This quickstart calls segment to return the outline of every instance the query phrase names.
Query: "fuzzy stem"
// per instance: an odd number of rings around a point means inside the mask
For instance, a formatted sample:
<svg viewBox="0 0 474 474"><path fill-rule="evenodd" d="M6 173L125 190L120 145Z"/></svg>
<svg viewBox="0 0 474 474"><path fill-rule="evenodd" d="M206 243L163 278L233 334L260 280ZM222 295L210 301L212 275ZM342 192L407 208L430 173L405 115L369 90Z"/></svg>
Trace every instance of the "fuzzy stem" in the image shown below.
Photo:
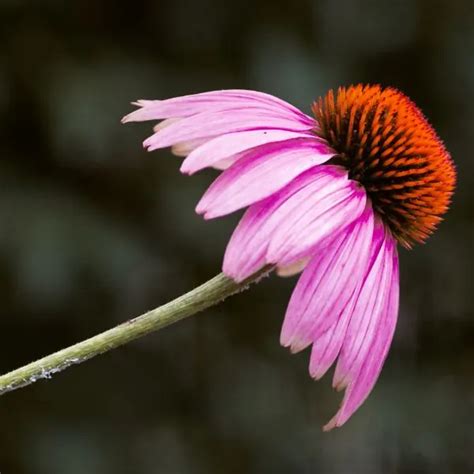
<svg viewBox="0 0 474 474"><path fill-rule="evenodd" d="M0 395L31 384L41 379L47 379L71 366L79 364L99 355L121 346L129 342L184 319L220 302L229 296L247 288L250 283L257 280L269 271L268 267L240 283L236 283L222 273L198 287L166 304L86 340L54 353L4 375L0 377Z"/></svg>

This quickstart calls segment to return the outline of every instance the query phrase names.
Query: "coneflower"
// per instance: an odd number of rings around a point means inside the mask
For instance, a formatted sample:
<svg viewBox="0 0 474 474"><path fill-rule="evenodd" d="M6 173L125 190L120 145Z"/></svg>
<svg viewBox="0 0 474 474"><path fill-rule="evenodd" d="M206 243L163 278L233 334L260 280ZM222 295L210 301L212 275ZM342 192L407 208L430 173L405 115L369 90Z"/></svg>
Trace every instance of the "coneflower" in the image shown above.
<svg viewBox="0 0 474 474"><path fill-rule="evenodd" d="M456 180L454 165L442 142L416 105L398 90L374 85L358 85L331 91L312 105L314 117L310 117L284 101L264 93L242 90L223 90L163 100L141 100L136 103L140 108L124 118L123 122L163 120L143 145L150 150L171 146L174 153L186 157L180 169L184 173L191 174L209 166L222 171L198 203L196 211L207 219L219 217L248 206L229 242L224 257L223 272L239 283L266 266L274 266L280 275L289 275L302 272L289 303L281 334L281 344L296 352L311 346L309 372L316 379L321 378L337 359L333 387L346 390L340 409L324 429L341 426L365 400L375 384L391 344L398 314L399 286L398 244L409 249L414 243L424 241L433 231L448 208Z"/></svg>

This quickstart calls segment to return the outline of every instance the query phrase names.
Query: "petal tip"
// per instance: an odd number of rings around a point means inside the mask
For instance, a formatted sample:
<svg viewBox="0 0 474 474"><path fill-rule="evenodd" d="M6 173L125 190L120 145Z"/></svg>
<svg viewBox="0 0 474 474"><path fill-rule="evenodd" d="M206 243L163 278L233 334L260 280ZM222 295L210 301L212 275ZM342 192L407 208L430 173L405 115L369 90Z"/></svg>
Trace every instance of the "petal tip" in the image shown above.
<svg viewBox="0 0 474 474"><path fill-rule="evenodd" d="M336 417L335 417L329 421L329 422L322 427L322 431L324 432L328 432L334 430L332 429L340 427L336 419Z"/></svg>
<svg viewBox="0 0 474 474"><path fill-rule="evenodd" d="M319 381L325 374L327 371L328 370L321 371L323 370L317 370L315 369L311 370L311 367L309 371L309 372L312 379L316 380L314 381Z"/></svg>
<svg viewBox="0 0 474 474"><path fill-rule="evenodd" d="M196 214L197 214L205 218L206 210L207 209L201 209L203 208L196 207L195 210Z"/></svg>
<svg viewBox="0 0 474 474"><path fill-rule="evenodd" d="M188 164L190 163L186 161L188 160L184 160L181 165L179 171L183 174L190 176L194 174L196 171L193 167Z"/></svg>
<svg viewBox="0 0 474 474"><path fill-rule="evenodd" d="M201 215L205 214L207 210L207 207L204 202L203 204L203 199L201 199L197 204L195 208L195 212L199 215Z"/></svg>
<svg viewBox="0 0 474 474"><path fill-rule="evenodd" d="M292 341L292 334L285 323L286 319L285 320L282 327L280 335L280 345L285 348L287 348L291 345Z"/></svg>
<svg viewBox="0 0 474 474"><path fill-rule="evenodd" d="M142 142L144 148L149 149L152 147L153 143L153 137L149 137Z"/></svg>
<svg viewBox="0 0 474 474"><path fill-rule="evenodd" d="M335 391L340 392L347 388L348 384L348 381L344 378L340 379L337 379L333 380L333 382L332 386Z"/></svg>

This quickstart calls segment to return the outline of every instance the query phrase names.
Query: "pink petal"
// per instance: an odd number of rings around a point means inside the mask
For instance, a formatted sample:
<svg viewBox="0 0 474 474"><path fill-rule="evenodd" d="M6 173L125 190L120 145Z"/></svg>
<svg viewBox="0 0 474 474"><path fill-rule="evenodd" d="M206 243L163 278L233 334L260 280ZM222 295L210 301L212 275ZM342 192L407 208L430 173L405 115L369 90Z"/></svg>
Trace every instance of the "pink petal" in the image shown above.
<svg viewBox="0 0 474 474"><path fill-rule="evenodd" d="M366 195L364 190L356 183L347 179L335 178L313 196L308 196L299 202L289 201L278 211L286 214L286 218L276 230L270 243L267 254L267 262L282 265L286 265L304 256L321 241L329 236L333 235L348 225L362 214L366 203Z"/></svg>
<svg viewBox="0 0 474 474"><path fill-rule="evenodd" d="M314 123L308 123L296 117L287 117L277 112L264 110L256 108L239 109L216 111L208 111L173 122L144 141L144 146L150 151L170 146L178 142L235 132L259 129L278 129L301 132L307 132L314 129Z"/></svg>
<svg viewBox="0 0 474 474"><path fill-rule="evenodd" d="M293 352L301 350L316 341L316 345L321 344L320 338L326 333L336 330L337 318L347 318L344 313L350 300L364 276L368 260L373 231L373 211L370 207L351 225L347 227L328 245L317 252L300 278L290 300L283 325L281 336L281 345L290 346ZM318 375L322 368L316 365L316 355L310 372Z"/></svg>
<svg viewBox="0 0 474 474"><path fill-rule="evenodd" d="M355 296L361 287L357 287L353 293L352 296L335 323L325 332L318 337L313 344L311 352L309 370L311 377L317 380L323 377L336 360L342 346L347 328L356 300Z"/></svg>
<svg viewBox="0 0 474 474"><path fill-rule="evenodd" d="M240 90L225 90L223 91L215 91L178 97L165 100L140 100L134 104L141 108L133 112L123 118L122 122L158 120L170 117L187 117L204 112L211 111L219 111L231 108L259 107L268 110L281 111L291 115L295 115L308 120L308 124L314 120L307 116L290 104L278 98L267 94L254 91Z"/></svg>
<svg viewBox="0 0 474 474"><path fill-rule="evenodd" d="M279 220L274 218L274 214L285 201L292 198L304 189L309 187L310 194L314 193L319 187L323 186L327 179L333 177L333 172L329 166L318 166L308 170L297 177L281 190L267 198L250 206L243 216L235 230L228 244L224 258L223 269L224 273L237 281L241 281L257 271L266 264L265 258L266 252L271 236L279 224Z"/></svg>
<svg viewBox="0 0 474 474"><path fill-rule="evenodd" d="M381 312L378 314L375 333L368 348L365 352L363 362L357 375L348 385L340 409L333 419L324 427L326 431L345 423L354 412L358 409L368 396L376 383L391 344L397 321L399 296L399 268L396 245L391 237L387 237L392 241L387 244L385 252L385 264L388 268L387 272L391 277L382 290L384 300Z"/></svg>
<svg viewBox="0 0 474 474"><path fill-rule="evenodd" d="M243 153L242 157L232 166L226 170L213 182L197 205L196 212L203 215L207 219L221 216L232 212L266 198L282 188L296 177L308 169L323 163L332 157L321 143L315 139L298 138L279 143L272 143L260 146Z"/></svg>
<svg viewBox="0 0 474 474"><path fill-rule="evenodd" d="M282 141L294 138L305 137L310 137L308 133L283 130L251 130L242 132L229 133L213 139L193 151L182 164L180 171L184 173L192 174L209 166L213 166L220 161L251 148L268 143Z"/></svg>
<svg viewBox="0 0 474 474"><path fill-rule="evenodd" d="M360 234L366 234L365 243L370 244L364 248L362 245L359 250L354 246L355 251L358 255L358 262L354 268L354 279L351 286L353 289L351 297L334 324L326 331L322 330L327 326L327 323L319 329L319 334L313 330L313 338L314 342L311 354L309 370L312 377L318 380L323 376L335 361L343 344L348 324L354 310L367 269L371 252L372 237L374 227L373 214L370 217L370 224L363 229L358 230ZM365 216L360 216L359 223L363 220ZM347 231L351 232L352 228ZM356 283L354 288L354 280Z"/></svg>
<svg viewBox="0 0 474 474"><path fill-rule="evenodd" d="M387 261L389 257L389 249L392 245L392 238L384 235L380 244L373 244L374 252L372 261L360 292L357 298L357 302L350 320L336 369L333 384L338 389L345 388L358 374L366 353L369 349L374 336L377 323L382 312L386 294L390 287L391 271L391 265ZM377 232L384 232L382 224L378 224L373 238L378 239Z"/></svg>

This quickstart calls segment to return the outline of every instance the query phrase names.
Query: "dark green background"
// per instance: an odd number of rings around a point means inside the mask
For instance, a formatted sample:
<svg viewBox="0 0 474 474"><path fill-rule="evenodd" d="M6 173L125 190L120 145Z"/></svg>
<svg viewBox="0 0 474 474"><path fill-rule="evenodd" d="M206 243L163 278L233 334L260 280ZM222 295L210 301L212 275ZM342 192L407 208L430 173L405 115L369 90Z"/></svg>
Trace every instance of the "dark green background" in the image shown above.
<svg viewBox="0 0 474 474"><path fill-rule="evenodd" d="M471 473L474 469L473 178L474 24L471 0L350 1L216 0L131 1L91 0L1 0L0 5L0 368L3 372L102 330L163 303L218 273L225 245L238 216L205 223L193 213L195 203L215 175L211 170L191 179L178 175L179 160L166 150L147 155L140 147L152 124L121 126L118 120L131 109L131 99L158 98L220 88L250 88L273 93L308 111L311 101L331 87L358 82L378 82L399 87L420 105L444 140L458 166L459 182L452 209L437 233L424 245L401 253L401 311L395 341L380 380L369 399L344 428L324 435L319 429L336 411L340 395L330 391L330 375L316 385L307 374L308 353L291 356L278 345L279 330L294 280L273 277L205 313L54 378L0 398L0 470L2 474L280 473Z"/></svg>

